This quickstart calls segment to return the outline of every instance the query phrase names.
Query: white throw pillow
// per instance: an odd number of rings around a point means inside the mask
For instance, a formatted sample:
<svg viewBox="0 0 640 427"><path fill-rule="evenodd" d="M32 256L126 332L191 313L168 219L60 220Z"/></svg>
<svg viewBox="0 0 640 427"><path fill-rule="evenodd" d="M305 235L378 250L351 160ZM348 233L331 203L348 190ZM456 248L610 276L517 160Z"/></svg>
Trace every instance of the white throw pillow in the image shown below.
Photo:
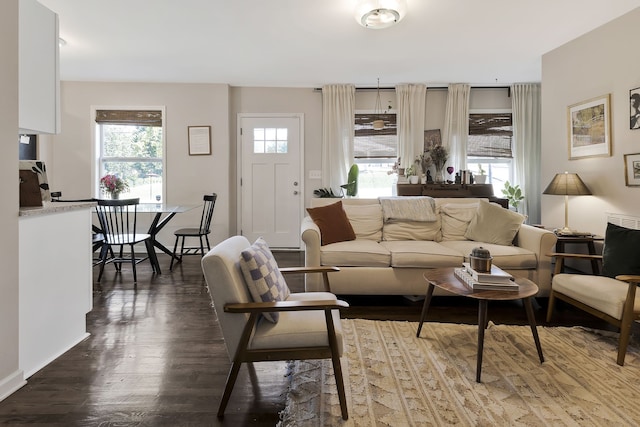
<svg viewBox="0 0 640 427"><path fill-rule="evenodd" d="M279 270L277 263L266 242L262 237L259 237L253 245L241 253L240 266L246 283L254 302L267 302L284 301L289 297L290 291L283 276ZM267 320L273 323L277 323L279 316L279 312L266 312L262 314Z"/></svg>
<svg viewBox="0 0 640 427"><path fill-rule="evenodd" d="M379 242L382 238L382 229L383 223L382 212L382 208L380 204L364 205L355 205L343 204L343 208L355 233L357 239L362 239L373 240Z"/></svg>
<svg viewBox="0 0 640 427"><path fill-rule="evenodd" d="M440 207L442 226L442 240L447 241L458 241L467 240L465 236L468 227L472 219L476 216L479 204L479 202L475 202L473 203L452 203L446 204Z"/></svg>
<svg viewBox="0 0 640 427"><path fill-rule="evenodd" d="M501 245L512 245L514 239L526 217L518 213L502 207L498 205L486 202L481 202L476 215L471 221L467 230L465 237L470 240Z"/></svg>

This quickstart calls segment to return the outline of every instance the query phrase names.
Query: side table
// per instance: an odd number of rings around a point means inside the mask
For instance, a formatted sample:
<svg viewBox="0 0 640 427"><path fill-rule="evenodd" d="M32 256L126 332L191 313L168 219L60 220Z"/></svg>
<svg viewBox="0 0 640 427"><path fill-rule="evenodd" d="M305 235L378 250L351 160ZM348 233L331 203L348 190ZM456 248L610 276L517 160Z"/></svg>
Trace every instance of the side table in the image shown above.
<svg viewBox="0 0 640 427"><path fill-rule="evenodd" d="M596 253L594 242L604 240L604 238L600 236L592 235L577 236L559 235L557 234L556 252L561 253L565 253L565 244L586 244L589 255L595 255ZM600 273L600 269L598 263L596 259L591 259L592 274L599 275Z"/></svg>

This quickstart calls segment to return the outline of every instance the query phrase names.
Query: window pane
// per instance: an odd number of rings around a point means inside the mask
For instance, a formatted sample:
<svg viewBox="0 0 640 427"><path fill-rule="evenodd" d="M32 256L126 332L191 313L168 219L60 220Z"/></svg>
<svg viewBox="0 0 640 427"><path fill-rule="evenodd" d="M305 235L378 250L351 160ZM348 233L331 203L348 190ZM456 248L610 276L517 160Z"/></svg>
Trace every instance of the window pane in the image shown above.
<svg viewBox="0 0 640 427"><path fill-rule="evenodd" d="M275 153L276 151L276 141L274 140L269 140L265 141L265 152L268 153Z"/></svg>
<svg viewBox="0 0 640 427"><path fill-rule="evenodd" d="M264 153L264 141L262 140L255 140L254 143L254 153L258 153L259 154Z"/></svg>
<svg viewBox="0 0 640 427"><path fill-rule="evenodd" d="M129 126L125 125L102 125L103 146L102 155L106 157L147 157L160 158L163 156L162 127Z"/></svg>
<svg viewBox="0 0 640 427"><path fill-rule="evenodd" d="M103 165L104 172L102 176L109 174L114 174L121 178L128 184L129 188L128 192L124 193L124 197L139 197L142 202L150 202L155 201L156 195L162 195L163 183L162 161L105 161Z"/></svg>
<svg viewBox="0 0 640 427"><path fill-rule="evenodd" d="M288 141L284 140L278 140L277 143L277 152L280 153L287 153L288 151Z"/></svg>
<svg viewBox="0 0 640 427"><path fill-rule="evenodd" d="M396 182L396 175L389 173L392 169L395 160L381 160L377 162L364 160L355 162L359 167L358 190L357 197L362 198L376 198L382 196L391 196L393 193L393 188Z"/></svg>
<svg viewBox="0 0 640 427"><path fill-rule="evenodd" d="M288 140L288 129L286 128L278 128L277 131L277 140L281 141L285 141Z"/></svg>
<svg viewBox="0 0 640 427"><path fill-rule="evenodd" d="M254 128L254 141L261 140L259 141L263 141L265 137L263 128Z"/></svg>
<svg viewBox="0 0 640 427"><path fill-rule="evenodd" d="M263 131L265 131L265 139L268 140L275 140L276 138L276 128L267 128Z"/></svg>

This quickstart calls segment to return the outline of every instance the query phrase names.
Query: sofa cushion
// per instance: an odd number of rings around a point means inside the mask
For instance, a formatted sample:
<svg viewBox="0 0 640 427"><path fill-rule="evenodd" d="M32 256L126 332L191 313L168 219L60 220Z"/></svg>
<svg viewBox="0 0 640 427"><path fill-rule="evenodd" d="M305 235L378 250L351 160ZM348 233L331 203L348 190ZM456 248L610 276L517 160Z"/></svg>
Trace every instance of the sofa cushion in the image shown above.
<svg viewBox="0 0 640 427"><path fill-rule="evenodd" d="M389 251L378 243L371 240L361 239L357 239L353 241L335 243L321 247L320 254L320 261L322 265L343 266L368 267L389 267L391 259Z"/></svg>
<svg viewBox="0 0 640 427"><path fill-rule="evenodd" d="M391 267L398 267L430 268L449 267L460 266L463 261L463 257L461 253L441 245L439 243L431 241L388 241L380 243L391 253Z"/></svg>
<svg viewBox="0 0 640 427"><path fill-rule="evenodd" d="M465 261L468 261L471 252L473 248L480 246L488 250L493 258L493 263L498 266L504 269L518 270L523 269L536 269L538 265L536 254L526 249L515 246L500 245L466 240L464 241L444 241L440 243L441 245L458 252L465 256Z"/></svg>
<svg viewBox="0 0 640 427"><path fill-rule="evenodd" d="M386 222L390 220L419 221L422 222L432 222L437 220L436 206L434 198L423 196L396 196L392 197L380 197L379 200L382 207L384 220Z"/></svg>
<svg viewBox="0 0 640 427"><path fill-rule="evenodd" d="M628 288L628 284L608 277L579 274L558 274L553 277L552 286L553 290L561 293L584 303L617 319L621 319L624 302L626 298ZM640 292L636 292L635 307L640 307ZM602 292L603 287L607 289L607 292Z"/></svg>
<svg viewBox="0 0 640 427"><path fill-rule="evenodd" d="M613 278L619 275L625 274L630 275L640 275L640 230L635 230L609 223L606 229L603 249L602 270L602 275Z"/></svg>
<svg viewBox="0 0 640 427"><path fill-rule="evenodd" d="M441 222L439 218L433 222L403 221L393 221L385 222L383 226L383 241L405 241L410 240L433 241L437 241L441 240Z"/></svg>
<svg viewBox="0 0 640 427"><path fill-rule="evenodd" d="M337 242L354 240L356 237L353 229L342 206L341 200L336 203L325 206L314 208L307 208L307 211L313 220L315 224L319 227L321 235L321 245L326 245Z"/></svg>
<svg viewBox="0 0 640 427"><path fill-rule="evenodd" d="M248 248L241 252L240 267L251 295L255 302L267 302L284 301L289 297L290 292L286 282L279 270L277 263L264 239L260 237ZM265 312L261 314L269 321L273 323L277 323L279 318L279 312Z"/></svg>
<svg viewBox="0 0 640 427"><path fill-rule="evenodd" d="M382 212L382 208L380 204L364 205L353 205L343 204L343 208L350 222L355 233L356 239L365 239L379 241L382 239L382 229L383 225Z"/></svg>
<svg viewBox="0 0 640 427"><path fill-rule="evenodd" d="M468 239L481 242L492 243L500 245L512 245L515 237L526 217L511 210L503 208L499 205L486 202L481 202L476 215L471 221L464 236Z"/></svg>
<svg viewBox="0 0 640 427"><path fill-rule="evenodd" d="M474 203L449 203L440 207L441 218L442 222L442 240L467 240L465 234L470 223L477 213L479 202Z"/></svg>

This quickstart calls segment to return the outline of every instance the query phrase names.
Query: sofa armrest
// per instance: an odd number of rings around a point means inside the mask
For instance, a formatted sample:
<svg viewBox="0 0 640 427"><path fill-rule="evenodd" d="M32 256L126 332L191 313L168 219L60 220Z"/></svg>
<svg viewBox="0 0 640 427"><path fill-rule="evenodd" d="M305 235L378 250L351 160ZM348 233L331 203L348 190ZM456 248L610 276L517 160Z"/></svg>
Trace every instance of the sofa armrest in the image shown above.
<svg viewBox="0 0 640 427"><path fill-rule="evenodd" d="M309 216L305 216L302 221L301 228L301 236L305 246L305 267L317 267L321 266L321 258L320 254L321 240L321 234L319 228ZM324 286L320 276L316 274L305 274L305 292L324 291Z"/></svg>
<svg viewBox="0 0 640 427"><path fill-rule="evenodd" d="M516 245L535 253L538 262L536 282L541 289L550 289L551 284L552 268L551 269L552 258L548 255L553 251L558 237L551 231L525 224L523 224L520 228L516 237Z"/></svg>
<svg viewBox="0 0 640 427"><path fill-rule="evenodd" d="M305 246L305 267L315 267L320 266L320 256L321 236L319 227L317 226L309 216L304 216L301 226L301 236Z"/></svg>

